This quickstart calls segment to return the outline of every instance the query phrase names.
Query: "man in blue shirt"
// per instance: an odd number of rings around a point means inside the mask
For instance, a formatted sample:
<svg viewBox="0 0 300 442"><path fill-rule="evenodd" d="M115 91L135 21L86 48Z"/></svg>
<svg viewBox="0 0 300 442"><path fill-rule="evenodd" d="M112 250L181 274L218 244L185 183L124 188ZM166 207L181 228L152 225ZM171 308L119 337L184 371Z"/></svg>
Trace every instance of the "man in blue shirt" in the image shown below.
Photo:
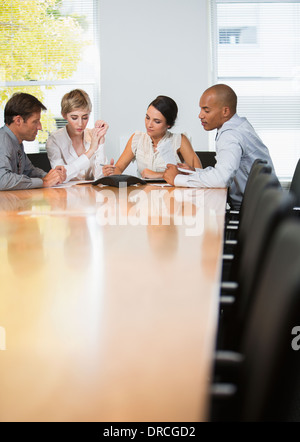
<svg viewBox="0 0 300 442"><path fill-rule="evenodd" d="M15 93L5 105L4 116L5 125L0 130L0 190L13 190L44 187L50 187L61 183L65 180L66 174L64 166L59 166L47 173L41 169L34 167L28 158L24 151L23 141L33 141L36 137L38 130L42 129L40 119L41 115L41 111L46 109L44 105L35 97L26 93Z"/></svg>
<svg viewBox="0 0 300 442"><path fill-rule="evenodd" d="M208 187L212 188L225 187L229 187L229 192L230 204L235 208L239 208L242 200L247 179L254 160L259 158L267 161L274 171L274 167L267 147L263 143L251 125L246 118L238 116L236 112L237 104L237 97L235 93L229 86L223 84L219 84L211 87L206 90L201 97L200 102L200 111L199 118L205 131L217 130L215 145L216 151L216 166L203 169L180 171L175 165L168 165L164 177L167 182L172 185L184 187ZM182 168L188 169L186 165L178 165Z"/></svg>

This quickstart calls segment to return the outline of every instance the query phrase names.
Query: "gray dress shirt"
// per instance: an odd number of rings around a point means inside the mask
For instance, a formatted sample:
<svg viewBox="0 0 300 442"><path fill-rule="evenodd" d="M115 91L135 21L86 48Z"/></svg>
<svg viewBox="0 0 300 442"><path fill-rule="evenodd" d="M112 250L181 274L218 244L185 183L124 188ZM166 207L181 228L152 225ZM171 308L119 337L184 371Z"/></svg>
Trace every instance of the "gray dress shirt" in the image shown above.
<svg viewBox="0 0 300 442"><path fill-rule="evenodd" d="M28 158L24 151L23 143L20 144L17 138L11 130L5 124L0 130L0 190L13 190L35 188L43 187L43 181L42 179L47 173L41 169L34 167L30 160Z"/></svg>
<svg viewBox="0 0 300 442"><path fill-rule="evenodd" d="M274 173L274 166L267 147L263 143L248 120L235 114L231 119L224 123L222 127L218 130L215 143L216 151L216 163L215 167L208 167L204 169L198 169L193 173L187 176L179 174L175 178L175 185L185 187L208 187L212 188L225 187L229 187L229 192L230 202L233 207L239 208L242 200L247 179L254 160L259 158L268 162Z"/></svg>

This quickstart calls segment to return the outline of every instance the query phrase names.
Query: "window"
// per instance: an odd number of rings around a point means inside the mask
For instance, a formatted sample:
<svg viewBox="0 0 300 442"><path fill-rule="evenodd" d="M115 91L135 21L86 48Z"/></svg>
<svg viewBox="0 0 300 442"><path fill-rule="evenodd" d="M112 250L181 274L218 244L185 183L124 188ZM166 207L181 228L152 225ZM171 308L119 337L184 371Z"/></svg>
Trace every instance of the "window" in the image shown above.
<svg viewBox="0 0 300 442"><path fill-rule="evenodd" d="M99 77L100 73L98 44L99 38L97 0L1 0L0 12L0 91L1 125L3 125L3 111L5 104L11 95L18 90L33 94L43 102L47 108L47 112L42 114L43 132L39 132L38 139L34 142L24 143L26 152L44 150L46 140L50 132L64 125L60 110L61 99L64 94L75 88L82 88L89 94L93 104L93 110L90 120L92 124L99 116Z"/></svg>
<svg viewBox="0 0 300 442"><path fill-rule="evenodd" d="M238 113L242 116L246 116L269 148L278 177L283 180L291 178L300 155L300 1L275 1L211 0L211 13L212 21L214 73L216 82L229 84L238 95Z"/></svg>

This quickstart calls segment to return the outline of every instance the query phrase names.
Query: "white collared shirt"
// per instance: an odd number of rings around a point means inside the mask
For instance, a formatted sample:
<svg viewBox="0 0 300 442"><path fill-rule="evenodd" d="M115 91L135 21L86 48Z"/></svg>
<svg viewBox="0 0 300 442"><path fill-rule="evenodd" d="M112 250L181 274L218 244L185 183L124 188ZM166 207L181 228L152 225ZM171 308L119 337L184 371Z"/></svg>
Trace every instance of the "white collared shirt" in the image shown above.
<svg viewBox="0 0 300 442"><path fill-rule="evenodd" d="M74 148L70 137L65 126L51 134L47 141L46 146L48 156L52 169L59 165L64 165L67 172L67 178L65 182L75 179L82 180L90 180L97 179L102 173L102 167L100 164L105 164L106 158L104 147L104 143L100 145L95 153L90 159L84 154L78 156ZM87 128L84 132L84 142L85 152L89 149L91 140L90 131L92 130Z"/></svg>

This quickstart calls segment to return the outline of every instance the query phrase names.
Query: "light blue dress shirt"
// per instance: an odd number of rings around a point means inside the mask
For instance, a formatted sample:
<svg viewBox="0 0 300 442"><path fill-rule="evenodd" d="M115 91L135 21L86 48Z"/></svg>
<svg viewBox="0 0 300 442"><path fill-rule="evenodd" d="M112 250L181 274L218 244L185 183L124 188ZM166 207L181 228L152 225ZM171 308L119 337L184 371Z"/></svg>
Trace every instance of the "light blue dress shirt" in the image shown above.
<svg viewBox="0 0 300 442"><path fill-rule="evenodd" d="M175 177L174 186L189 187L223 188L228 186L231 205L236 208L239 208L242 200L246 183L250 170L255 159L259 159L266 160L274 173L274 166L267 147L263 143L252 126L245 117L239 117L236 113L231 119L224 123L217 133L215 142L216 154L216 163L215 167L208 167L204 169L195 169L197 171L187 176L180 174Z"/></svg>

